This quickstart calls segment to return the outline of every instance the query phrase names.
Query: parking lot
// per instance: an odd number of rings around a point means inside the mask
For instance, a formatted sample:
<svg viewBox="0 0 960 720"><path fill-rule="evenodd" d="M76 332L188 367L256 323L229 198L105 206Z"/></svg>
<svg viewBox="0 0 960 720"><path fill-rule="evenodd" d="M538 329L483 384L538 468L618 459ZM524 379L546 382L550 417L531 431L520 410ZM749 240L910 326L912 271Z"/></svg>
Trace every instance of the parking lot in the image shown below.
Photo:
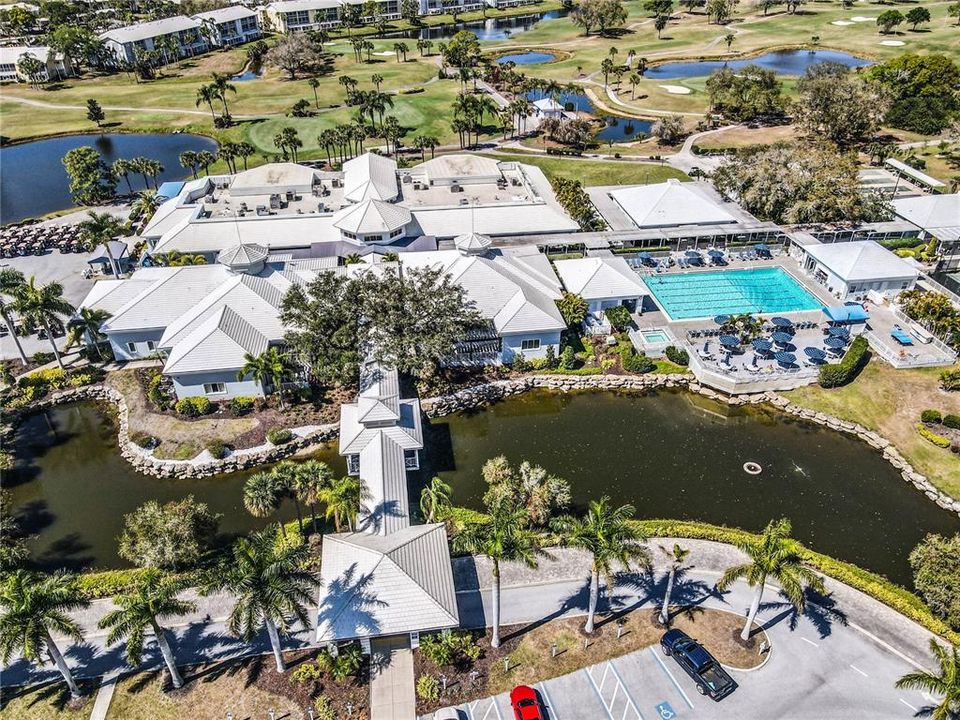
<svg viewBox="0 0 960 720"><path fill-rule="evenodd" d="M932 699L917 691L896 690L894 682L913 667L904 656L854 626L813 611L797 619L793 629L781 603L771 603L760 612L773 648L765 664L751 672L728 669L738 686L732 694L718 702L697 693L695 683L672 658L664 656L657 645L559 677L539 682L535 685L546 708L548 720L675 720L698 719L737 720L760 718L816 718L820 720L910 718ZM514 720L507 693L458 706L463 720Z"/></svg>

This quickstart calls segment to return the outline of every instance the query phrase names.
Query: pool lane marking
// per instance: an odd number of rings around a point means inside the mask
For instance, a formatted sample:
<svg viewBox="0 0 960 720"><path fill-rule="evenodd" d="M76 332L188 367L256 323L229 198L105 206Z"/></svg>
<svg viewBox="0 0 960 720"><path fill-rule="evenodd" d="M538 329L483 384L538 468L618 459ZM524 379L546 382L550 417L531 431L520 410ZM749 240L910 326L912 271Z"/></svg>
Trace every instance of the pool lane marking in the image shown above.
<svg viewBox="0 0 960 720"><path fill-rule="evenodd" d="M654 648L651 646L649 649L654 658L661 668L667 675L675 687L680 693L687 704L692 709L694 709L694 705L686 693L679 684L673 675L659 656Z"/></svg>
<svg viewBox="0 0 960 720"><path fill-rule="evenodd" d="M869 677L866 673L857 667L850 663L849 667L858 673L865 677Z"/></svg>

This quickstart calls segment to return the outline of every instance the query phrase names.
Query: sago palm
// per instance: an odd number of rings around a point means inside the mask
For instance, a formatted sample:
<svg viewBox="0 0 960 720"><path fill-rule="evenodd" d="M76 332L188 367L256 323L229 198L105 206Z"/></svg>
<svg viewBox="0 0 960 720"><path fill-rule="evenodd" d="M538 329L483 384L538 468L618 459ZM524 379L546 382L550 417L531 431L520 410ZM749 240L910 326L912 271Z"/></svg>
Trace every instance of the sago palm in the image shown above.
<svg viewBox="0 0 960 720"><path fill-rule="evenodd" d="M737 547L749 557L749 562L728 568L716 585L719 591L724 591L737 580L745 579L750 587L755 587L755 592L741 637L745 641L749 639L751 629L762 599L765 583L769 579L776 580L784 593L799 613L803 613L805 606L805 586L817 592L824 592L823 581L816 573L804 566L796 544L789 536L792 528L789 519L782 519L768 523L759 541L750 540L737 543Z"/></svg>
<svg viewBox="0 0 960 720"><path fill-rule="evenodd" d="M17 289L11 306L26 322L43 327L46 332L59 367L65 370L60 353L52 333L52 328L55 323L60 323L75 313L75 308L63 296L64 291L61 284L54 282L44 285L37 285L35 276L31 276L29 280Z"/></svg>
<svg viewBox="0 0 960 720"><path fill-rule="evenodd" d="M420 508L427 523L432 523L438 519L443 511L450 506L450 500L452 491L451 487L436 476L431 479L429 484L421 490Z"/></svg>
<svg viewBox="0 0 960 720"><path fill-rule="evenodd" d="M289 633L297 621L304 627L311 626L306 606L314 600L312 593L319 585L318 580L306 569L310 554L309 546L302 542L291 543L279 536L273 527L236 541L229 556L208 578L203 588L203 592L226 591L235 598L235 604L227 620L227 631L251 643L262 626L266 629L275 658L277 671L283 674L285 667L279 636L279 632Z"/></svg>
<svg viewBox="0 0 960 720"><path fill-rule="evenodd" d="M457 551L487 556L492 561L492 623L491 646L495 648L500 646L500 593L500 564L504 562L520 562L532 568L537 567L538 558L544 554L540 546L539 537L530 530L526 510L496 508L484 522L467 524L453 539L453 546Z"/></svg>
<svg viewBox="0 0 960 720"><path fill-rule="evenodd" d="M618 565L628 571L633 564L649 566L649 555L645 547L641 544L644 538L641 532L630 522L635 512L633 505L624 505L615 508L611 506L610 497L604 496L598 501L591 501L583 518L563 518L556 524L561 533L563 544L584 549L592 555L591 578L588 613L584 631L591 634L594 630L594 624L599 595L599 581L602 574L608 586L612 586L614 568Z"/></svg>
<svg viewBox="0 0 960 720"><path fill-rule="evenodd" d="M668 558L670 564L664 597L659 616L660 622L665 625L669 620L669 612L670 600L676 576L682 567L685 560L690 555L690 550L675 543L672 548L660 547L661 552Z"/></svg>
<svg viewBox="0 0 960 720"><path fill-rule="evenodd" d="M78 643L84 639L79 624L67 613L90 605L82 594L74 578L64 573L46 575L21 569L9 574L0 588L0 655L5 665L18 652L28 661L41 663L45 654L50 657L64 678L73 697L79 697L80 693L68 665L52 635L56 633Z"/></svg>
<svg viewBox="0 0 960 720"><path fill-rule="evenodd" d="M960 716L960 648L953 646L948 649L943 647L935 639L930 639L930 648L939 665L937 671L931 672L921 670L906 674L896 682L896 687L903 689L917 689L942 698L938 705L923 709L918 713L936 720L957 720Z"/></svg>
<svg viewBox="0 0 960 720"><path fill-rule="evenodd" d="M108 629L107 644L111 645L126 639L126 657L130 665L135 667L141 664L147 630L152 631L175 688L181 688L184 682L177 668L174 654L159 620L166 618L177 618L197 609L193 602L181 599L177 596L190 585L189 579L173 576L158 570L153 569L140 576L129 591L113 598L117 608L104 615L98 624L101 629Z"/></svg>

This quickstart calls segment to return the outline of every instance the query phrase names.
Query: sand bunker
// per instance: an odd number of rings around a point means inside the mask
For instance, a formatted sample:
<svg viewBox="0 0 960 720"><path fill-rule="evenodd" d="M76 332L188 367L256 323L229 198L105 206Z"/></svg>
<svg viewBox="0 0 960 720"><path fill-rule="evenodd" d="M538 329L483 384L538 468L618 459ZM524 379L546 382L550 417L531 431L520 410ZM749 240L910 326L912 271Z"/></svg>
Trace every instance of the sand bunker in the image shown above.
<svg viewBox="0 0 960 720"><path fill-rule="evenodd" d="M850 19L854 22L868 22L875 21L877 17L855 16Z"/></svg>
<svg viewBox="0 0 960 720"><path fill-rule="evenodd" d="M662 88L671 94L686 95L692 93L692 90L684 86L672 85L666 84L668 85L658 85L658 87Z"/></svg>
<svg viewBox="0 0 960 720"><path fill-rule="evenodd" d="M838 20L836 21L832 21L830 24L837 26L848 26L854 24L852 21Z"/></svg>
<svg viewBox="0 0 960 720"><path fill-rule="evenodd" d="M881 45L893 47L897 47L904 46L905 42L897 40L885 40L880 42Z"/></svg>
<svg viewBox="0 0 960 720"><path fill-rule="evenodd" d="M387 51L381 51L373 53L373 55L380 56L392 56L396 54L395 52Z"/></svg>

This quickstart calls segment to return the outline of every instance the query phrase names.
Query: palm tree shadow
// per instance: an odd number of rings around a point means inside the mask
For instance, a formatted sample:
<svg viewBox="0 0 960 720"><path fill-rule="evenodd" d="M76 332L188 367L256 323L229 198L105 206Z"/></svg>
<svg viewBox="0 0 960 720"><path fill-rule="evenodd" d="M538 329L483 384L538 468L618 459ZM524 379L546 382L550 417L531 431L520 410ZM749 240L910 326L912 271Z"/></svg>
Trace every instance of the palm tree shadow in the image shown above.
<svg viewBox="0 0 960 720"><path fill-rule="evenodd" d="M821 639L831 636L833 624L837 623L843 626L847 626L849 621L845 613L836 606L836 602L830 595L824 596L807 589L805 593L805 609L802 615L781 590L779 594L779 600L761 603L760 610L773 610L779 608L784 608L781 612L761 624L761 629L766 630L775 626L785 619L789 620L788 627L791 632L795 631L799 626L801 617L806 618L814 627Z"/></svg>
<svg viewBox="0 0 960 720"><path fill-rule="evenodd" d="M649 602L656 607L660 606L665 593L668 579L668 573L657 574L651 567L642 571L618 573L615 577L618 586L632 589L637 594L637 598L612 610L615 618L641 607ZM675 574L673 588L671 592L670 605L678 609L670 614L671 619L681 613L691 613L707 599L712 597L723 601L723 597L711 586L701 580L692 579L687 576L693 566L680 568ZM612 617L603 621L608 622Z"/></svg>
<svg viewBox="0 0 960 720"><path fill-rule="evenodd" d="M505 642L511 639L521 637L527 633L553 620L563 616L576 610L587 610L589 602L590 581L586 580L577 590L563 601L558 608L549 614L506 635L501 640ZM598 611L602 602L605 593L601 593L601 597L598 603Z"/></svg>

